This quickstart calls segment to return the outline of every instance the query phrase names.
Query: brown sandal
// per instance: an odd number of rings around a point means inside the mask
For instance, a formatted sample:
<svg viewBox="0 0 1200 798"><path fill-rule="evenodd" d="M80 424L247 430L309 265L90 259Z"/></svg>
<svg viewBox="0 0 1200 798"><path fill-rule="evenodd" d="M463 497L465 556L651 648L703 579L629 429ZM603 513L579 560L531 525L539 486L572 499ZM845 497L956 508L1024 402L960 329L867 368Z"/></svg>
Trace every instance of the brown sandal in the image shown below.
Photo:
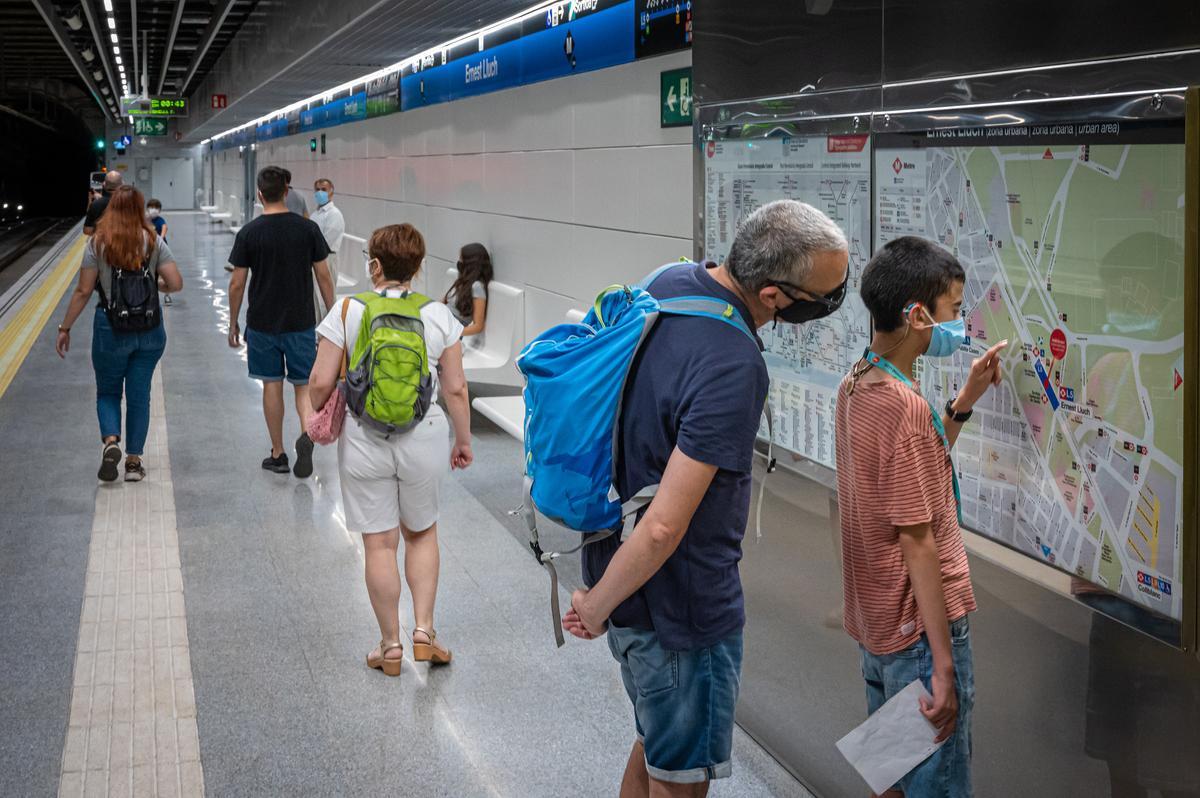
<svg viewBox="0 0 1200 798"><path fill-rule="evenodd" d="M445 665L451 663L452 655L450 651L435 646L436 632L432 630L427 630L421 627L414 627L413 632L413 660L420 662L429 662L433 665ZM419 643L414 639L417 632L424 634L428 639L429 643Z"/></svg>
<svg viewBox="0 0 1200 798"><path fill-rule="evenodd" d="M372 657L373 652L367 655L366 662L370 668L382 670L387 676L396 677L400 675L403 658L387 658L386 654L392 650L398 649L403 653L403 645L399 642L389 642L381 640L379 646L379 657Z"/></svg>

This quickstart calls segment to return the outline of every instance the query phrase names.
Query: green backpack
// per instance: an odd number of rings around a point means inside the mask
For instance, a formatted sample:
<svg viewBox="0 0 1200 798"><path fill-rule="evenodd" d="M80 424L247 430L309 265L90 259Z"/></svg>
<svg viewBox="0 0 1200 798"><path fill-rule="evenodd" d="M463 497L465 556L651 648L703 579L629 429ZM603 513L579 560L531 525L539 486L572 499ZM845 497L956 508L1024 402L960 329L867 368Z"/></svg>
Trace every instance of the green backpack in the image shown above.
<svg viewBox="0 0 1200 798"><path fill-rule="evenodd" d="M353 297L364 306L362 321L351 355L344 385L348 410L361 422L386 436L410 430L422 421L431 403L433 383L428 361L420 310L433 300L419 294L407 293L400 297L388 297L385 292L364 292Z"/></svg>

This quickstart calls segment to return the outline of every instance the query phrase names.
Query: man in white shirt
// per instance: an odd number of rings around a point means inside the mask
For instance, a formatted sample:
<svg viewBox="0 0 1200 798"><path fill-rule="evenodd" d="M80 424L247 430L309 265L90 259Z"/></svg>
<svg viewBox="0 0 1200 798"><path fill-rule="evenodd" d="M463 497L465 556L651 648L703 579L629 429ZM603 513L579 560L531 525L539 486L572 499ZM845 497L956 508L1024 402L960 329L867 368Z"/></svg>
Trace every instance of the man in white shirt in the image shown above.
<svg viewBox="0 0 1200 798"><path fill-rule="evenodd" d="M328 262L336 292L338 270L337 265L337 256L345 230L345 222L342 212L333 203L334 186L331 180L324 178L314 181L314 196L317 206L310 218L317 223L325 239L330 251ZM323 308L319 292L314 293L318 311L322 316L329 311Z"/></svg>

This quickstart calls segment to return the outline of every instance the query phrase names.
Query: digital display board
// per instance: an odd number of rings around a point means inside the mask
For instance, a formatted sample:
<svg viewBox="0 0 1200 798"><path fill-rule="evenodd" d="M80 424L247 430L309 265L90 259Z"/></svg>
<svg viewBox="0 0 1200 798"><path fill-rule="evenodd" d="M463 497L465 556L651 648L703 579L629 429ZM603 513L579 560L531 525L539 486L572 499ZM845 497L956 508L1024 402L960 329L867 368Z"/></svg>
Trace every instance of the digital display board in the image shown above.
<svg viewBox="0 0 1200 798"><path fill-rule="evenodd" d="M366 87L366 111L368 117L376 117L400 111L400 71L395 71L369 82Z"/></svg>
<svg viewBox="0 0 1200 798"><path fill-rule="evenodd" d="M693 37L693 0L636 0L635 37L636 57L641 58L689 48Z"/></svg>
<svg viewBox="0 0 1200 798"><path fill-rule="evenodd" d="M918 376L923 394L939 408L962 386L973 359L1000 340L1008 340L1000 384L983 396L957 441L954 460L961 488L963 522L966 527L1165 616L1180 620L1183 610L1185 316L1196 309L1185 307L1185 151L1182 123L1111 121L934 130L917 134L878 134L875 152L875 246L907 234L931 239L957 256L966 273L963 311L969 343L950 358L921 360Z"/></svg>
<svg viewBox="0 0 1200 798"><path fill-rule="evenodd" d="M184 97L155 97L145 98L127 97L121 99L122 116L143 117L188 117L188 100Z"/></svg>

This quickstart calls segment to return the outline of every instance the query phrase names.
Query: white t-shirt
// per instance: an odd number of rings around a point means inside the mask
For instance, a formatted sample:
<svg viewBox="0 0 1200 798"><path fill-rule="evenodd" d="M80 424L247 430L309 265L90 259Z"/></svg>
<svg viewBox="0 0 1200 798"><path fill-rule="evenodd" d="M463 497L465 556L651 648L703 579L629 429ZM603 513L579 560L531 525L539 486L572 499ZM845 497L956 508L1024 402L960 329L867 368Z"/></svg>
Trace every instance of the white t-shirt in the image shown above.
<svg viewBox="0 0 1200 798"><path fill-rule="evenodd" d="M464 327L451 313L447 306L439 302L431 301L421 309L421 318L424 325L424 336L428 360L430 364L434 388L431 401L437 401L439 385L436 366L444 351L460 341ZM317 334L344 350L352 349L362 322L364 305L350 297L344 331L341 318L343 300L338 301L317 327ZM388 289L387 296L400 297L404 292L400 289ZM350 344L346 343L347 331L350 337Z"/></svg>
<svg viewBox="0 0 1200 798"><path fill-rule="evenodd" d="M457 298L457 294L454 290L450 290L447 294L444 301L451 311L455 318L465 325L470 324L473 317L473 303L472 306L472 313L464 317L460 315L456 306ZM481 281L475 281L471 287L471 291L472 299L482 299L486 300L488 298L487 289Z"/></svg>

